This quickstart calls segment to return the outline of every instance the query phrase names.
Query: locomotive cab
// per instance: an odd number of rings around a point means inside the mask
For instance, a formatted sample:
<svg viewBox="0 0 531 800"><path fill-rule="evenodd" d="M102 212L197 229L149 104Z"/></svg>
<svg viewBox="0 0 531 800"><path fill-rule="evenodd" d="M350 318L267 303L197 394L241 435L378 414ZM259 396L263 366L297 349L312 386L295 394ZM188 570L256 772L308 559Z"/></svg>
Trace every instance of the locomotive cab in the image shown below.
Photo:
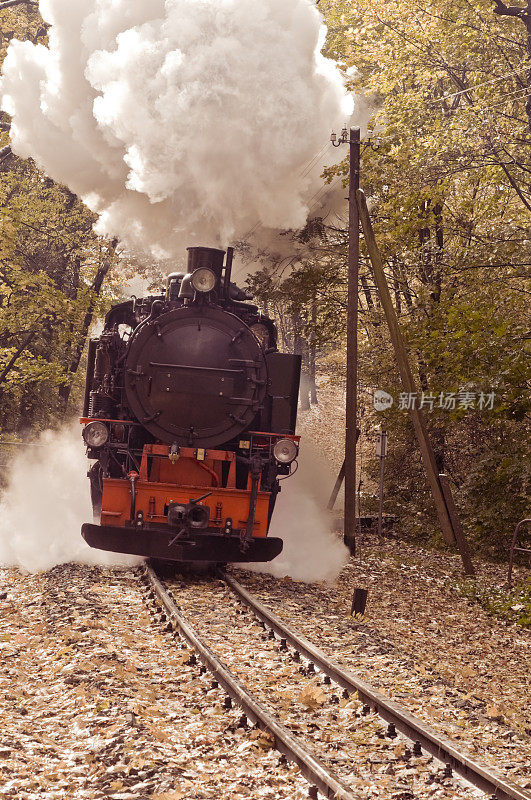
<svg viewBox="0 0 531 800"><path fill-rule="evenodd" d="M282 540L267 536L281 477L288 477L297 458L299 438L295 435L300 357L277 352L275 326L231 280L232 253L203 247L188 248L188 271L169 274L164 297L146 298L114 307L107 315L103 334L90 342L83 422L88 456L96 461L89 473L96 523L82 526L82 534L91 547L179 561L268 561L282 550ZM119 324L129 325L128 336L120 336Z"/></svg>

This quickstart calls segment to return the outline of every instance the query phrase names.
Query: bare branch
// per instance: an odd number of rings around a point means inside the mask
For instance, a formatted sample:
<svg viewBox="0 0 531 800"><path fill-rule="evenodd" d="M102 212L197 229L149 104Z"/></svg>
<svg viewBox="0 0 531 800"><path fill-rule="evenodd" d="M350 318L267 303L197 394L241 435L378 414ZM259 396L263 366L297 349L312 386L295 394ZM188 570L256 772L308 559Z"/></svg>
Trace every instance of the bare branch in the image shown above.
<svg viewBox="0 0 531 800"><path fill-rule="evenodd" d="M0 164L2 164L5 159L10 155L12 154L12 150L10 145L3 146L5 147L0 148Z"/></svg>
<svg viewBox="0 0 531 800"><path fill-rule="evenodd" d="M526 199L521 189L509 171L507 167L504 162L499 162L499 165L502 169L506 175L511 185L516 192L525 207L531 211L531 205Z"/></svg>
<svg viewBox="0 0 531 800"><path fill-rule="evenodd" d="M8 374L14 366L18 359L26 349L36 335L38 331L35 329L30 332L16 351L2 371L0 375L0 384L3 383ZM42 314L41 315L36 322L40 321Z"/></svg>

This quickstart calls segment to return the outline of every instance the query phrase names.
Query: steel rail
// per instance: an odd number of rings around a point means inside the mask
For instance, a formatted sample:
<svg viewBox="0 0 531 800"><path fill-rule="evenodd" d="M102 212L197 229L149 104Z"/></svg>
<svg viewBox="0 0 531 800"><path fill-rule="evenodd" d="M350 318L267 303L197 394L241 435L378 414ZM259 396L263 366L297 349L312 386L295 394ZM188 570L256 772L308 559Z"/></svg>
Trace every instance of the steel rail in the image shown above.
<svg viewBox="0 0 531 800"><path fill-rule="evenodd" d="M188 621L184 618L175 602L157 575L152 565L148 563L145 567L145 576L163 608L172 627L177 627L181 635L198 654L203 663L215 677L219 683L243 710L250 721L262 730L273 736L275 748L285 755L287 759L297 764L305 778L319 790L325 797L337 800L358 800L352 791L308 750L300 744L294 736L281 724L276 721L264 707L252 695L241 682L200 638Z"/></svg>
<svg viewBox="0 0 531 800"><path fill-rule="evenodd" d="M220 569L220 576L243 603L249 607L255 615L300 654L310 661L339 685L350 693L356 691L361 701L371 706L386 722L394 724L396 729L412 741L417 742L429 753L442 762L448 765L470 783L498 800L531 800L531 794L520 786L506 779L502 774L479 763L459 749L459 745L453 740L436 732L432 727L417 718L406 709L383 694L372 686L341 667L307 639L295 631L249 592L232 576Z"/></svg>

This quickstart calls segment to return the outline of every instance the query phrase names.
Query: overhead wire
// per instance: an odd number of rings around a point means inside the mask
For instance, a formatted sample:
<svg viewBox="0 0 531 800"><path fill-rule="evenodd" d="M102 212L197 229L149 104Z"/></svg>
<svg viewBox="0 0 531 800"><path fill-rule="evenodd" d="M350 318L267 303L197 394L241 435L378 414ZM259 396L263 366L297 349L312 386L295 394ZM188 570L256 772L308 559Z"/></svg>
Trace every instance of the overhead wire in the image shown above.
<svg viewBox="0 0 531 800"><path fill-rule="evenodd" d="M444 100L451 99L486 86L490 85L527 71L529 67L523 67L511 71L503 75L459 91L449 93L426 104L432 106ZM339 181L344 179L344 175L338 175L335 180L320 187L307 202L309 215L325 195L336 187ZM490 105L472 109L478 114L498 107L512 97L516 100L529 96L529 87L523 87L504 95L502 101ZM331 142L327 141L299 172L299 176L304 177L314 168L319 159L331 146ZM255 224L242 238L244 242L258 229L263 225L259 220ZM397 136L389 135L382 137L375 137L381 143L396 141ZM409 138L420 139L432 136L432 132L423 134L417 134ZM242 271L238 270L235 275Z"/></svg>
<svg viewBox="0 0 531 800"><path fill-rule="evenodd" d="M316 166L317 162L322 155L323 157L326 152L332 145L331 141L328 140L327 142L308 164L303 169L299 174L299 176L304 177Z"/></svg>
<svg viewBox="0 0 531 800"><path fill-rule="evenodd" d="M487 110L498 107L506 102L508 98L514 97L515 100L522 99L526 96L530 96L530 92L528 86L523 88L507 94L503 95L503 99L496 103L492 104L488 106L484 106L473 109L476 113L481 113Z"/></svg>
<svg viewBox="0 0 531 800"><path fill-rule="evenodd" d="M318 152L304 165L299 173L298 172L299 177L305 177L315 166L320 157L321 157L331 145L331 143L328 139ZM259 219L252 228L242 237L242 241L246 241L258 228L262 226L262 224Z"/></svg>
<svg viewBox="0 0 531 800"><path fill-rule="evenodd" d="M325 196L328 191L332 191L337 185L339 181L342 181L344 176L340 175L330 184L326 184L317 194L318 195L313 203L309 205L308 214L309 214L317 207L319 203Z"/></svg>
<svg viewBox="0 0 531 800"><path fill-rule="evenodd" d="M523 67L518 69L517 69L498 77L470 87L456 92L445 95L432 101L431 105L437 104L443 100L450 99L475 90L482 87L499 81L516 74L527 71L530 67Z"/></svg>

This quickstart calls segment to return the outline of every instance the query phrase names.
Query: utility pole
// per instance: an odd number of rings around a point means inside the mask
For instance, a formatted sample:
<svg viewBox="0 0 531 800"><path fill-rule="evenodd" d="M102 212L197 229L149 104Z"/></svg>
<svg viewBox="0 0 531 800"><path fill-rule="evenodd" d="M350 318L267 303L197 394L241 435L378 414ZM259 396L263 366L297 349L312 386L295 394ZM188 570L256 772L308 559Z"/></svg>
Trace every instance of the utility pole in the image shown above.
<svg viewBox="0 0 531 800"><path fill-rule="evenodd" d="M356 467L358 342L357 332L358 322L359 245L359 212L356 195L360 185L360 170L361 152L360 129L353 127L349 131L344 127L339 138L332 132L331 141L335 148L348 142L350 149L349 182L348 269L347 325L346 405L345 458L328 506L332 508L343 478L345 482L344 525L344 541L353 556L356 549L357 520L356 513Z"/></svg>
<svg viewBox="0 0 531 800"><path fill-rule="evenodd" d="M345 495L344 518L344 541L351 553L355 555L357 529L356 506L356 449L357 405L358 341L357 331L358 327L359 244L359 212L357 200L357 192L360 186L360 128L350 128L349 206L349 227L347 322L346 408L345 455Z"/></svg>
<svg viewBox="0 0 531 800"><path fill-rule="evenodd" d="M359 229L360 221L357 195L360 185L361 144L360 129L351 126L350 131L344 127L339 138L332 132L331 141L335 147L348 143L350 147L349 188L349 227L347 321L346 409L345 458L327 507L332 510L343 479L345 480L344 527L344 542L349 547L351 554L355 555L358 520L356 513L356 493L357 489L356 470L356 445L359 433L357 426L358 327L359 242ZM362 144L376 151L379 146L379 140L369 138Z"/></svg>

